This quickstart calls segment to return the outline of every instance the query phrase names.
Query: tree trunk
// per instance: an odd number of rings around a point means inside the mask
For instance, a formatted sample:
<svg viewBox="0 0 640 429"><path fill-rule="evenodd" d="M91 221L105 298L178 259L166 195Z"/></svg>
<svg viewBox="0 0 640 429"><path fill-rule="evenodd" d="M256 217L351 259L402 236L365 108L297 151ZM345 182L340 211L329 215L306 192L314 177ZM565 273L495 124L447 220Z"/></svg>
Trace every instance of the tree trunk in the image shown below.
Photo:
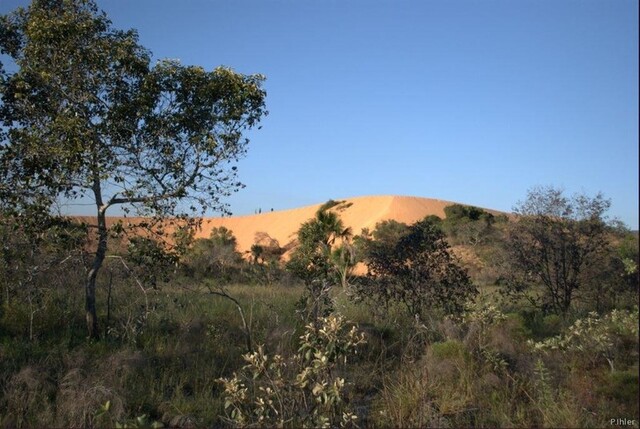
<svg viewBox="0 0 640 429"><path fill-rule="evenodd" d="M89 338L94 339L99 339L98 321L97 318L95 300L95 285L96 281L95 276L90 276L85 288L85 297L86 319L88 334Z"/></svg>
<svg viewBox="0 0 640 429"><path fill-rule="evenodd" d="M98 321L96 309L96 295L95 297L97 275L102 265L106 255L107 245L107 232L105 214L101 211L98 215L98 229L99 239L96 254L90 271L89 272L85 289L85 300L86 320L89 338L98 339L99 337Z"/></svg>
<svg viewBox="0 0 640 429"><path fill-rule="evenodd" d="M106 222L106 208L103 204L99 180L95 180L93 189L96 201L97 209L98 244L95 256L90 270L88 274L85 289L85 307L87 328L89 338L94 339L99 339L100 335L98 325L98 321L96 309L96 295L95 297L97 275L105 259L107 248L107 238L108 234Z"/></svg>

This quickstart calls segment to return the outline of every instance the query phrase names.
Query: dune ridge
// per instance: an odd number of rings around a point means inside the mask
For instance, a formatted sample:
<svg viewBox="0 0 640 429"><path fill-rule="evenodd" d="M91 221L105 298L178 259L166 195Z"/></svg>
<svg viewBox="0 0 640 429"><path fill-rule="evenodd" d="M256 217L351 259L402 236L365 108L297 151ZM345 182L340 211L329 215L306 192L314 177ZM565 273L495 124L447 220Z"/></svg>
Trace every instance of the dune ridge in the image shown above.
<svg viewBox="0 0 640 429"><path fill-rule="evenodd" d="M444 210L447 206L458 203L451 201L412 196L386 195L363 196L334 200L340 203L330 209L339 215L345 227L349 227L354 235L360 234L365 227L372 231L378 222L390 220L411 224L429 215L435 215L441 218L445 218ZM265 212L260 214L225 217L206 217L202 219L201 229L196 232L195 238L209 238L213 228L224 226L232 231L237 240L238 251L246 255L259 238L277 240L279 246L290 248L294 244L298 230L303 223L313 218L318 210L325 202L297 208ZM108 227L120 221L126 226L134 226L144 221L142 217L107 217ZM74 216L74 220L95 225L95 217L87 216ZM500 211L483 208L494 214L500 214ZM166 232L170 232L174 227L166 225Z"/></svg>
<svg viewBox="0 0 640 429"><path fill-rule="evenodd" d="M434 215L445 218L444 208L455 203L450 201L410 196L383 195L381 196L365 196L342 199L340 204L332 208L340 217L346 227L350 227L354 235L360 234L363 228L373 229L378 222L391 219L409 224L413 223L429 215ZM238 251L247 253L256 241L256 233L265 233L273 239L277 240L280 246L285 246L295 240L297 232L301 224L314 217L315 213L324 203L292 209L276 211L253 215L207 218L203 219L202 228L196 235L196 239L209 237L213 228L223 226L233 231L238 243Z"/></svg>

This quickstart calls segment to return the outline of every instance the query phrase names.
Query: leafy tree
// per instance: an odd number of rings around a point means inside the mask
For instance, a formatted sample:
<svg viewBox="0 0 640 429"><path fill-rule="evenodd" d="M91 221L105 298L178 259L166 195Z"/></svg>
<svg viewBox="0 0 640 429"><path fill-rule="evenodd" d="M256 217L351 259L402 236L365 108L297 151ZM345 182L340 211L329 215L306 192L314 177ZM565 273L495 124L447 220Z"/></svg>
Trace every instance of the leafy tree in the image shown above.
<svg viewBox="0 0 640 429"><path fill-rule="evenodd" d="M600 252L596 261L585 266L581 277L585 280L581 288L579 297L581 302L600 313L616 308L627 308L638 302L639 279L637 274L638 254L638 237L624 227L620 226L609 231L607 235L610 244Z"/></svg>
<svg viewBox="0 0 640 429"><path fill-rule="evenodd" d="M154 287L156 286L159 281L167 281L172 270L178 263L178 254L166 250L162 244L152 239L143 237L132 237L127 247L126 260L131 263L132 274Z"/></svg>
<svg viewBox="0 0 640 429"><path fill-rule="evenodd" d="M491 218L494 216L482 209L477 207L458 204L453 204L444 208L444 212L445 210L446 220L453 221L457 221L465 219L473 221L479 220L483 218Z"/></svg>
<svg viewBox="0 0 640 429"><path fill-rule="evenodd" d="M256 264L260 262L270 265L276 265L279 263L282 256L288 249L281 247L279 241L273 238L265 232L260 231L255 234L254 244L251 247L250 252L254 262Z"/></svg>
<svg viewBox="0 0 640 429"><path fill-rule="evenodd" d="M345 289L350 286L350 279L353 269L358 261L356 248L352 242L344 241L341 245L331 251L330 256L332 267L339 280L339 284Z"/></svg>
<svg viewBox="0 0 640 429"><path fill-rule="evenodd" d="M422 318L434 307L438 307L447 313L454 314L462 312L464 304L477 293L466 272L456 262L455 257L451 254L443 232L429 220L422 220L408 227L405 233L390 240L385 235L374 232L366 260L369 281L360 293L386 303L399 302L406 306L411 315ZM379 224L385 231L389 224Z"/></svg>
<svg viewBox="0 0 640 429"><path fill-rule="evenodd" d="M367 261L371 253L375 253L377 248L381 247L394 248L401 238L408 233L409 227L407 224L391 219L379 222L375 225L375 229L371 232L367 227L362 230L360 235L355 236L353 242L356 254L355 257L358 262Z"/></svg>
<svg viewBox="0 0 640 429"><path fill-rule="evenodd" d="M225 280L229 269L241 262L241 255L236 249L236 238L232 235L228 235L225 240L213 238L205 239L196 239L191 247L185 254L183 258L183 265L187 267L189 273L195 277L200 278L214 277L218 276L220 280ZM213 232L212 237L216 236L217 232Z"/></svg>
<svg viewBox="0 0 640 429"><path fill-rule="evenodd" d="M454 243L466 244L476 246L487 241L493 231L493 225L498 219L490 213L480 208L456 204L445 207L446 218L442 223L445 231L451 239L455 240Z"/></svg>
<svg viewBox="0 0 640 429"><path fill-rule="evenodd" d="M282 256L288 249L281 247L278 240L273 238L263 230L255 233L255 242L251 247L249 252L251 256L253 263L250 268L250 271L254 280L261 284L270 285L279 279L283 279L283 268L281 264L281 260Z"/></svg>
<svg viewBox="0 0 640 429"><path fill-rule="evenodd" d="M258 264L264 253L265 248L261 245L255 243L251 246L250 251L251 255L253 259L254 264Z"/></svg>
<svg viewBox="0 0 640 429"><path fill-rule="evenodd" d="M222 246L227 246L231 247L235 250L237 246L237 241L232 231L223 226L213 228L210 234L210 239L216 244Z"/></svg>
<svg viewBox="0 0 640 429"><path fill-rule="evenodd" d="M562 190L551 187L536 187L529 191L526 200L515 207L514 212L520 216L511 226L507 239L506 246L510 256L510 277L507 290L508 294L525 295L534 305L563 315L567 313L578 290L586 283L584 268L602 263L602 257L609 245L605 215L611 203L601 194L591 197L580 194L567 198ZM543 290L541 294L529 293L533 287L540 285Z"/></svg>
<svg viewBox="0 0 640 429"><path fill-rule="evenodd" d="M184 66L173 60L163 60L152 66L150 52L138 44L137 32L116 30L92 0L36 0L28 7L0 17L0 53L13 60L15 71L0 70L0 200L17 216L32 218L35 214L46 215L56 198L94 200L96 213L95 256L88 272L85 287L87 328L91 337L99 337L95 297L96 279L107 253L109 232L106 220L107 210L118 205L124 211L152 217L157 221L180 218L209 209L227 212L227 207L220 199L243 187L237 180L234 162L245 154L248 140L242 138L243 132L255 126L265 113L261 75L246 76L222 67L209 72L198 66Z"/></svg>
<svg viewBox="0 0 640 429"><path fill-rule="evenodd" d="M377 224L372 234L375 241L376 245L395 246L402 238L408 234L410 228L407 224L390 219L383 221Z"/></svg>

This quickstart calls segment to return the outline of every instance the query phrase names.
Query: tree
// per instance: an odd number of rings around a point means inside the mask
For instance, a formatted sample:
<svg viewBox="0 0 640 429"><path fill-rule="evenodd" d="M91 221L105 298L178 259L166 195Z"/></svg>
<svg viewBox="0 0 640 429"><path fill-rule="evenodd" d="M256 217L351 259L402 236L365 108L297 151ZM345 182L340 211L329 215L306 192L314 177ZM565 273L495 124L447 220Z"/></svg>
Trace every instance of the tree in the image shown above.
<svg viewBox="0 0 640 429"><path fill-rule="evenodd" d="M375 239L370 241L365 262L368 268L368 281L361 290L361 294L385 303L398 302L406 306L411 315L424 318L435 306L450 314L457 314L462 312L464 304L477 293L465 270L459 266L450 250L442 230L430 220L425 219L405 228L405 232L388 240L386 234L377 233L377 229L388 230L388 225L382 224L377 225L373 235Z"/></svg>
<svg viewBox="0 0 640 429"><path fill-rule="evenodd" d="M502 218L496 217L490 213L480 208L456 204L445 207L446 218L442 223L445 231L455 244L461 243L470 245L474 247L487 241L493 231L493 225Z"/></svg>
<svg viewBox="0 0 640 429"><path fill-rule="evenodd" d="M385 235L374 232L374 240L370 240L365 262L368 268L368 283L360 290L362 294L383 303L398 302L406 306L411 315L424 319L427 313L437 307L450 314L462 313L464 304L477 293L465 270L457 265L455 257L451 254L443 232L439 227L429 220L425 219L409 226L404 234L391 240L381 239ZM384 230L389 228L384 224L379 224L376 229L380 226Z"/></svg>
<svg viewBox="0 0 640 429"><path fill-rule="evenodd" d="M410 230L410 228L407 224L390 219L392 220L385 220L376 224L376 226L372 234L376 245L383 245L391 247L396 246L402 237L406 236Z"/></svg>
<svg viewBox="0 0 640 429"><path fill-rule="evenodd" d="M137 32L114 30L107 16L90 0L35 0L30 6L0 18L0 52L13 60L15 72L0 70L0 200L18 217L30 217L35 213L46 215L56 198L91 200L95 202L96 218L95 254L85 284L87 328L91 337L99 337L95 298L96 280L108 249L107 210L118 205L124 212L153 217L155 221L174 220L209 209L227 212L227 206L220 199L243 187L236 179L236 161L245 154L248 141L242 137L243 132L255 126L265 113L261 75L242 75L222 66L209 72L198 66L184 66L176 61L163 60L152 66L150 52L138 44Z"/></svg>
<svg viewBox="0 0 640 429"><path fill-rule="evenodd" d="M216 245L225 246L229 246L235 250L237 243L236 237L234 236L232 231L227 228L223 226L218 227L214 227L210 234L210 238Z"/></svg>
<svg viewBox="0 0 640 429"><path fill-rule="evenodd" d="M533 305L564 315L569 311L576 292L585 284L585 269L599 263L609 245L607 237L607 226L605 222L605 214L611 203L601 194L591 197L579 193L569 198L564 195L563 191L552 187L536 187L529 191L526 200L517 204L513 211L519 216L509 230L506 245L510 258L510 276L507 293L519 295L524 293ZM528 293L536 286L541 286L543 290L541 294Z"/></svg>
<svg viewBox="0 0 640 429"><path fill-rule="evenodd" d="M339 270L335 269L334 260L344 260L337 252L332 258L332 247L337 239L348 240L351 236L351 229L345 228L337 213L321 209L316 212L315 218L303 223L298 232L298 243L286 267L298 277L303 280L307 289L311 317L314 322L322 313L322 308L329 309L328 295L329 291L334 284L340 283L342 275Z"/></svg>
<svg viewBox="0 0 640 429"><path fill-rule="evenodd" d="M253 262L250 267L250 271L254 280L261 284L270 285L278 279L282 279L283 270L281 264L281 258L287 249L281 247L278 240L273 238L263 231L259 231L255 233L254 243L248 252L251 257Z"/></svg>
<svg viewBox="0 0 640 429"><path fill-rule="evenodd" d="M199 278L218 276L220 281L228 281L228 270L232 267L236 266L241 263L242 257L236 248L236 239L229 229L222 227L219 229L214 229L211 234L211 238L207 239L196 239L184 255L183 260L183 264L188 270L189 274Z"/></svg>
<svg viewBox="0 0 640 429"><path fill-rule="evenodd" d="M482 209L472 206L463 205L459 204L453 204L443 208L446 216L446 220L453 221L457 221L461 220L466 219L474 221L479 219L484 216L491 215Z"/></svg>
<svg viewBox="0 0 640 429"><path fill-rule="evenodd" d="M126 261L131 263L131 268L128 268L133 275L155 288L159 281L168 281L169 275L177 264L179 260L179 255L173 252L169 252L159 243L152 239L144 237L132 237L128 244L125 256Z"/></svg>

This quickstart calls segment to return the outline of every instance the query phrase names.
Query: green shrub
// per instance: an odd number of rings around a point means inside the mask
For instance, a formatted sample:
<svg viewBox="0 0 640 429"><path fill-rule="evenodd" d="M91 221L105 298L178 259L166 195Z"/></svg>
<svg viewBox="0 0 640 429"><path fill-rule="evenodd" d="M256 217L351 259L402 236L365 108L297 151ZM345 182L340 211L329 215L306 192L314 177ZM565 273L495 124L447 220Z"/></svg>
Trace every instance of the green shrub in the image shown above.
<svg viewBox="0 0 640 429"><path fill-rule="evenodd" d="M448 341L435 343L430 346L432 355L436 359L443 360L448 359L464 361L468 358L468 352L462 342L455 340L446 340Z"/></svg>
<svg viewBox="0 0 640 429"><path fill-rule="evenodd" d="M527 326L524 318L521 314L517 313L507 313L506 316L507 325L509 326L509 330L513 337L520 339L525 339L530 338L532 334L530 329Z"/></svg>
<svg viewBox="0 0 640 429"><path fill-rule="evenodd" d="M328 201L321 205L318 211L326 211L342 203L344 203L344 201L336 201L332 199L328 200Z"/></svg>

